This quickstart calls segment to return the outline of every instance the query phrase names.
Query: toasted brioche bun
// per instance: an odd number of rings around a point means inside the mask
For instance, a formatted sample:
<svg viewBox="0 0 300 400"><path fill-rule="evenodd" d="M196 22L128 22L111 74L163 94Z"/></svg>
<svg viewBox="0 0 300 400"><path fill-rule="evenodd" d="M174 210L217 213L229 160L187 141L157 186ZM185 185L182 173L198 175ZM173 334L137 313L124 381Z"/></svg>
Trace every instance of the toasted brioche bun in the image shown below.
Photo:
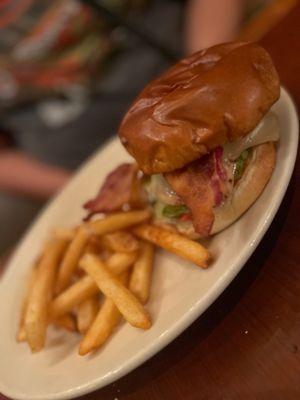
<svg viewBox="0 0 300 400"><path fill-rule="evenodd" d="M119 134L121 141L128 151L136 160L141 170L147 174L168 172L182 167L217 147L246 135L257 125L272 105L279 97L280 92L279 79L269 54L261 47L253 43L236 42L219 45L201 51L182 60L160 77L146 86L124 117L119 129Z"/></svg>
<svg viewBox="0 0 300 400"><path fill-rule="evenodd" d="M276 162L276 151L273 143L264 143L253 148L251 158L241 178L234 187L232 192L223 205L214 209L215 220L210 234L212 235L219 232L227 227L237 220L256 200L259 197L271 176ZM155 223L171 228L176 228L177 231L193 239L199 238L199 235L195 231L192 222L169 224L156 220Z"/></svg>

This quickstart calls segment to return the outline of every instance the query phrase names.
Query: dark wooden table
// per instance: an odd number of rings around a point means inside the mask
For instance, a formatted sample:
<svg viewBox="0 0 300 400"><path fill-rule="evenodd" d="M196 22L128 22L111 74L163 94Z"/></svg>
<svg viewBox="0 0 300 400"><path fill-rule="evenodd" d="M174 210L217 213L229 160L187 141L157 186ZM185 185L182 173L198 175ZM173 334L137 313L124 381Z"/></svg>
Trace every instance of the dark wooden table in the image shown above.
<svg viewBox="0 0 300 400"><path fill-rule="evenodd" d="M139 368L113 384L99 391L83 397L82 400L171 400L234 399L293 400L300 399L300 233L299 225L300 201L300 163L298 158L294 174L285 198L273 223L257 250L234 281L211 307L188 329L170 345ZM262 40L262 44L271 54L279 72L282 82L292 94L297 105L300 110L300 4Z"/></svg>

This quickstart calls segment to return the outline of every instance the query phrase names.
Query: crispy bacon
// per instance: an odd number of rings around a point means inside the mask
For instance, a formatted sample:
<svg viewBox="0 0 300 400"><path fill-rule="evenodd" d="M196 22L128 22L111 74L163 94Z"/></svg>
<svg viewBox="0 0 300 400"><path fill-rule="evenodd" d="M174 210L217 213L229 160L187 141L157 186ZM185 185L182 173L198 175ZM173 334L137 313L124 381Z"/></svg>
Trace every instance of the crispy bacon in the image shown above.
<svg viewBox="0 0 300 400"><path fill-rule="evenodd" d="M214 150L213 154L215 162L216 172L218 176L221 180L225 181L226 179L227 178L225 169L224 169L222 164L223 148L220 146Z"/></svg>
<svg viewBox="0 0 300 400"><path fill-rule="evenodd" d="M226 173L221 164L221 151L217 149L217 152L212 152L202 157L198 160L178 170L164 174L166 179L172 188L182 199L185 205L190 209L195 230L201 237L209 236L214 220L213 206L219 206L223 199L223 190L222 180L226 179Z"/></svg>
<svg viewBox="0 0 300 400"><path fill-rule="evenodd" d="M107 213L122 210L123 206L127 205L131 208L140 208L144 206L145 202L142 190L138 176L138 168L136 164L124 163L119 166L109 174L101 187L99 192L95 198L87 202L82 206L90 212L85 219L86 220L90 219L95 213Z"/></svg>

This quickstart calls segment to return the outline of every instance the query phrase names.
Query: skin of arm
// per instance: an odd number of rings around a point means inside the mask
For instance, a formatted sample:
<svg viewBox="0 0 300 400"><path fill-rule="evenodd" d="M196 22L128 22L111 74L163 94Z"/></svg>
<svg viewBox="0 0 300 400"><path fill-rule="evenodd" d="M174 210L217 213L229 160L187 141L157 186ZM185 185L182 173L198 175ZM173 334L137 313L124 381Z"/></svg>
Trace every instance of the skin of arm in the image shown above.
<svg viewBox="0 0 300 400"><path fill-rule="evenodd" d="M186 53L190 54L213 45L220 43L228 42L234 40L239 30L240 25L243 13L244 0L189 0L186 11L185 32L185 45Z"/></svg>
<svg viewBox="0 0 300 400"><path fill-rule="evenodd" d="M2 148L0 151L0 190L12 193L18 195L30 197L36 199L45 200L49 198L62 188L68 181L71 175L70 171L43 163L31 157L20 151L10 148Z"/></svg>

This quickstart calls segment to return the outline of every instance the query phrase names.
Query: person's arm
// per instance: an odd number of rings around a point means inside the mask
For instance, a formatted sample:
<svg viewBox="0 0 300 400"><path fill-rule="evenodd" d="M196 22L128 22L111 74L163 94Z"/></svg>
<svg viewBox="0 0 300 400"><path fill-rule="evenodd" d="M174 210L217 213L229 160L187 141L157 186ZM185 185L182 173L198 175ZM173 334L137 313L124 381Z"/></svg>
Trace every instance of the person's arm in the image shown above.
<svg viewBox="0 0 300 400"><path fill-rule="evenodd" d="M44 200L47 199L53 195L65 185L71 176L71 172L61 168L48 165L34 159L19 151L9 148L2 148L0 151L0 190L16 194Z"/></svg>
<svg viewBox="0 0 300 400"><path fill-rule="evenodd" d="M185 45L187 54L193 53L204 48L220 43L234 40L239 30L242 16L244 0L189 0L186 11L185 32Z"/></svg>

